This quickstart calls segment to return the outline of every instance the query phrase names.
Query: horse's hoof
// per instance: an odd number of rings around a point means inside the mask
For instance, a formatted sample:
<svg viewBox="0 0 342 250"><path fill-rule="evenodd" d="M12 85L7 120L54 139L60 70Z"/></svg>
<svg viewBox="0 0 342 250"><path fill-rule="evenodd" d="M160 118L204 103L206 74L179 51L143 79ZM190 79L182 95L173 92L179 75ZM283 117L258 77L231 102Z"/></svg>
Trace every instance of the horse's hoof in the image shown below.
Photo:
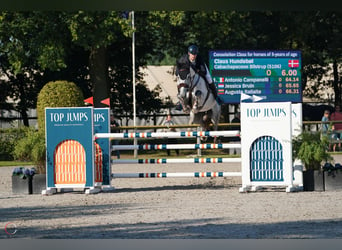
<svg viewBox="0 0 342 250"><path fill-rule="evenodd" d="M209 137L201 137L201 141L206 142L208 138Z"/></svg>

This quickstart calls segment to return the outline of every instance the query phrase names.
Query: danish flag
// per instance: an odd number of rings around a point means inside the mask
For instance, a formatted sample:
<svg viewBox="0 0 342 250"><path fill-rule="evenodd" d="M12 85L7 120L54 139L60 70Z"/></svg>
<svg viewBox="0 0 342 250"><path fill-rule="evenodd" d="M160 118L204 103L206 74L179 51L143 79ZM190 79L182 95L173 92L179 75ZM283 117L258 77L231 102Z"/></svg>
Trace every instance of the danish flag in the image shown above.
<svg viewBox="0 0 342 250"><path fill-rule="evenodd" d="M291 68L295 68L299 67L299 60L289 60L288 62L288 66Z"/></svg>

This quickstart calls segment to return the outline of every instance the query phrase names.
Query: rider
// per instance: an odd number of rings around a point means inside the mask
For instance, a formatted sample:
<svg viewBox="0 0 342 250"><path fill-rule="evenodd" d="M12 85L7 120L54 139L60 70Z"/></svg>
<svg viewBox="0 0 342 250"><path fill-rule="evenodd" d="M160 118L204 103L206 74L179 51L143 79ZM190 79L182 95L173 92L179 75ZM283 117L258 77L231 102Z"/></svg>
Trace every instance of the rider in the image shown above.
<svg viewBox="0 0 342 250"><path fill-rule="evenodd" d="M209 71L204 61L200 55L198 54L199 50L197 46L195 45L190 45L188 48L188 53L183 55L177 60L176 75L180 77L183 81L185 79L187 74L189 73L190 67L192 67L194 71L204 78L212 92L216 100L219 104L222 104L222 100L218 97L216 88L215 84L214 84Z"/></svg>

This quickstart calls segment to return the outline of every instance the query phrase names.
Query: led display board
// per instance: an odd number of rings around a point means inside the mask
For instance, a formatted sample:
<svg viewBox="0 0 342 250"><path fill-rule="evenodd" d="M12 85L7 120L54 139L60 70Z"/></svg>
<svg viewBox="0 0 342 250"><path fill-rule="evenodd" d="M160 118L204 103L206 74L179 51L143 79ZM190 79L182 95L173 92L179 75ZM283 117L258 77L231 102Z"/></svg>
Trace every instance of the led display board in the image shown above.
<svg viewBox="0 0 342 250"><path fill-rule="evenodd" d="M291 50L247 51L213 50L209 52L209 69L220 96L224 103L230 104L235 103L240 103L241 95L246 96L255 96L259 102L286 102L298 103L302 102L301 69L301 52Z"/></svg>

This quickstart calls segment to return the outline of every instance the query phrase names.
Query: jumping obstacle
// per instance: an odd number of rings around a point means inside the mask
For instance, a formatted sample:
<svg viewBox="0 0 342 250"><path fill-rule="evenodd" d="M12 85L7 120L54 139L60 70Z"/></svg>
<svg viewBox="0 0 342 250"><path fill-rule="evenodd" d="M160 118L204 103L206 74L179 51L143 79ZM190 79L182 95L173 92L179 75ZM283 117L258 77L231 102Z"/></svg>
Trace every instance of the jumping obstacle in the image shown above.
<svg viewBox="0 0 342 250"><path fill-rule="evenodd" d="M162 132L140 133L99 133L94 135L95 139L104 138L128 139L133 138L187 138L209 136L213 136L234 137L240 135L240 131L188 131L186 132ZM154 144L132 145L116 145L112 146L112 150L132 150L136 149L141 150L153 150L176 149L210 149L241 148L241 144L237 143L231 144L221 144ZM175 159L167 158L159 158L157 159L119 159L110 161L113 164L156 164L179 163L241 163L241 158L173 158ZM113 173L111 178L142 178L191 177L232 177L241 176L241 172L192 172L188 173L182 172L176 173Z"/></svg>
<svg viewBox="0 0 342 250"><path fill-rule="evenodd" d="M110 143L108 139L99 139L95 143L93 137L94 133L108 133L110 130L109 108L77 107L67 107L63 108L45 108L46 144L46 169L47 173L46 190L42 190L42 194L51 194L56 193L58 188L63 189L85 188L87 193L94 193L99 192L99 187L111 189L110 183L111 179L110 158Z"/></svg>
<svg viewBox="0 0 342 250"><path fill-rule="evenodd" d="M109 116L96 112L93 107L71 108L46 108L45 113L46 118L47 166L47 188L45 194L51 194L58 188L87 188L86 193L93 193L98 192L113 178L156 178L179 177L218 177L235 176L242 177L242 187L239 191L255 190L262 186L287 186L286 191L296 190L293 186L294 181L291 147L291 128L296 127L292 124L291 116L301 113L293 108L290 103L269 103L257 104L241 103L242 131L241 143L227 145L215 144L166 145L158 146L140 146L144 149L164 149L201 148L205 149L224 148L241 148L242 158L224 158L150 159L110 160L111 150L108 143L112 139L149 138L172 138L215 137L220 136L227 137L240 136L240 131L202 131L168 132L128 133L109 133L100 128L109 128ZM107 162L116 164L137 163L145 164L182 163L241 163L241 172L206 172L162 173L111 173L105 166ZM298 124L300 128L301 122L298 118ZM126 145L128 147L132 150L132 145ZM109 108L105 113L109 114ZM299 186L303 183L299 181Z"/></svg>
<svg viewBox="0 0 342 250"><path fill-rule="evenodd" d="M229 136L239 136L239 131L197 131L175 132L137 133L109 133L109 125L110 121L108 108L100 109L89 107L68 107L66 108L45 108L47 159L47 188L41 194L52 194L56 192L58 188L63 189L67 189L82 188L86 189L86 193L96 193L103 189L111 189L110 182L112 178L118 178L116 174L112 175L110 169L110 164L120 163L125 165L128 160L110 161L111 150L110 145L110 139L141 138L183 138ZM178 163L182 162L197 163L212 163L241 162L241 159L231 158L196 158L194 159L138 159L130 160L132 163L137 162L160 163ZM175 177L204 176L211 177L240 176L241 173L231 173L221 172L209 174L197 173L162 173L161 176ZM240 144L231 145L227 146L223 144L194 144L192 145L179 145L180 148L199 148L206 149L242 147ZM175 145L161 146L162 147L149 145L144 147L162 149L175 148ZM150 173L143 176L158 176L158 174ZM135 176L141 176L138 172ZM126 176L124 172L121 176Z"/></svg>
<svg viewBox="0 0 342 250"><path fill-rule="evenodd" d="M241 130L243 134L241 139L243 160L241 165L242 169L242 186L239 190L240 192L255 191L266 186L284 186L286 192L299 191L303 189L303 180L297 180L295 179L292 155L292 137L297 129L302 127L302 113L301 104L292 104L291 102L255 103L242 103L240 107L241 109Z"/></svg>

